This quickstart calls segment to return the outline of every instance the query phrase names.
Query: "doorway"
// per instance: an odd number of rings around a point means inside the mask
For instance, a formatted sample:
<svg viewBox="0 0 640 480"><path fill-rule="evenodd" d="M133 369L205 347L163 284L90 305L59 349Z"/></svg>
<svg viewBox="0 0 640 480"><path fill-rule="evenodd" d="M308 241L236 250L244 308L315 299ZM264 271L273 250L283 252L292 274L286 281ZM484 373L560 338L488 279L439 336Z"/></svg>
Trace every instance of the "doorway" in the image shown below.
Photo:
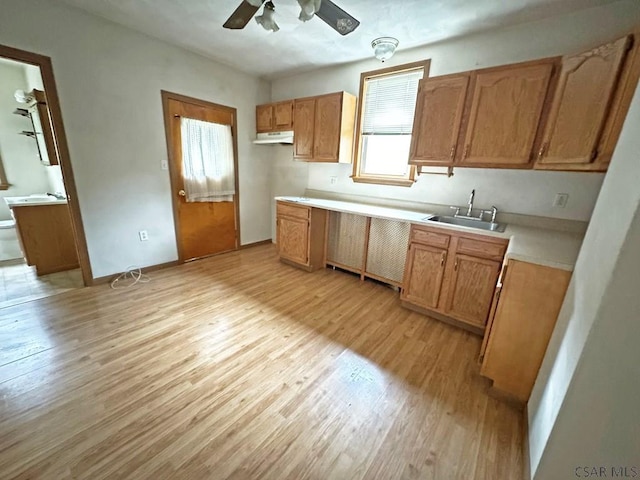
<svg viewBox="0 0 640 480"><path fill-rule="evenodd" d="M184 262L237 249L239 245L239 206L236 109L162 90L162 97L169 163L172 197L179 261ZM200 162L202 169L194 168L193 162ZM197 189L201 187L212 190L203 193ZM193 183L196 176L202 177L198 182ZM230 137L225 137L225 130L230 132ZM193 128L203 128L194 133ZM226 181L227 185L219 186Z"/></svg>
<svg viewBox="0 0 640 480"><path fill-rule="evenodd" d="M0 133L0 225L0 308L82 287L91 283L92 277L73 176L50 57L0 45L0 71L2 90L0 94L0 123L3 123Z"/></svg>

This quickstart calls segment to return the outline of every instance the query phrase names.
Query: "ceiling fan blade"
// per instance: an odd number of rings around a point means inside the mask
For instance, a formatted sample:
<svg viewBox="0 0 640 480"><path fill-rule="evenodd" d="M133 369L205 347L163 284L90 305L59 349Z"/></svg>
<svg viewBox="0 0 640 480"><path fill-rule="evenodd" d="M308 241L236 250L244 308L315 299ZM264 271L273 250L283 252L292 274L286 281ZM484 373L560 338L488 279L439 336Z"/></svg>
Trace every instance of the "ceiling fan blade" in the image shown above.
<svg viewBox="0 0 640 480"><path fill-rule="evenodd" d="M223 25L224 28L233 29L243 29L249 22L260 8L260 6L255 6L245 0L243 0L233 13Z"/></svg>
<svg viewBox="0 0 640 480"><path fill-rule="evenodd" d="M316 13L317 16L343 36L352 32L359 26L360 22L329 0L322 0L321 3L320 8Z"/></svg>

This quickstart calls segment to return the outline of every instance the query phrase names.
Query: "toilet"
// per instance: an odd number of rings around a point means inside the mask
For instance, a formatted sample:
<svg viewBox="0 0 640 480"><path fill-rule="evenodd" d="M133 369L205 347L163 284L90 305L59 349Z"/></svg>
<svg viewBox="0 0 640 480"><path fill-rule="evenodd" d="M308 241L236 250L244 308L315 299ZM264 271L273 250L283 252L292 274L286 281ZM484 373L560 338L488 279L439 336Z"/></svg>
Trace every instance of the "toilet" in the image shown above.
<svg viewBox="0 0 640 480"><path fill-rule="evenodd" d="M19 259L23 257L19 244L14 219L8 220L0 220L0 262L10 260Z"/></svg>

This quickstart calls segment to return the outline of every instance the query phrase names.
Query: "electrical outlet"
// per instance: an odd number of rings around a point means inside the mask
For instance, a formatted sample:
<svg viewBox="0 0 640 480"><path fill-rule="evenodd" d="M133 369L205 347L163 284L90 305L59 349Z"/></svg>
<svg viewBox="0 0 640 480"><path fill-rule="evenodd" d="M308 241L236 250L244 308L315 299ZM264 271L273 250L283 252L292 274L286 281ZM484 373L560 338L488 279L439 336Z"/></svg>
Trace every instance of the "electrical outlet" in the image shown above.
<svg viewBox="0 0 640 480"><path fill-rule="evenodd" d="M337 182L337 176L331 176L329 177L330 179L330 183L331 185L335 185Z"/></svg>
<svg viewBox="0 0 640 480"><path fill-rule="evenodd" d="M559 193L554 196L553 206L556 207L561 208L565 208L568 202L569 196L568 194L564 193Z"/></svg>
<svg viewBox="0 0 640 480"><path fill-rule="evenodd" d="M161 169L164 170L168 170L168 161L164 159L162 160L161 161Z"/></svg>
<svg viewBox="0 0 640 480"><path fill-rule="evenodd" d="M146 230L142 230L138 232L140 241L148 241L148 233Z"/></svg>

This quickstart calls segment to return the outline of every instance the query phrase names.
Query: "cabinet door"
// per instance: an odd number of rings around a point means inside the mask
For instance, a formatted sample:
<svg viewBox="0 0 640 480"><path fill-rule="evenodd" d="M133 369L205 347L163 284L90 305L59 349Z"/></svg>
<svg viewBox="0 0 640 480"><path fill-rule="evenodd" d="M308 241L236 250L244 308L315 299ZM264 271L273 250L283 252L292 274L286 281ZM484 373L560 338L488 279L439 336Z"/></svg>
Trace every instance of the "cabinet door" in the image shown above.
<svg viewBox="0 0 640 480"><path fill-rule="evenodd" d="M475 74L475 81L461 164L467 166L502 166L509 167L520 166L525 167L529 164L552 69L552 63L537 63L533 65L523 65L480 71Z"/></svg>
<svg viewBox="0 0 640 480"><path fill-rule="evenodd" d="M578 55L563 57L562 68L551 106L543 138L543 143L538 155L538 164L588 164L597 158L597 147L615 91L618 77L630 39L626 37L617 41Z"/></svg>
<svg viewBox="0 0 640 480"><path fill-rule="evenodd" d="M314 161L337 162L340 139L342 100L342 94L334 94L318 97L316 101L315 112L314 155Z"/></svg>
<svg viewBox="0 0 640 480"><path fill-rule="evenodd" d="M273 104L268 104L266 105L258 105L256 108L256 128L259 133L272 131L274 127L273 122Z"/></svg>
<svg viewBox="0 0 640 480"><path fill-rule="evenodd" d="M294 100L294 157L298 159L313 159L314 129L315 107L315 99L310 99Z"/></svg>
<svg viewBox="0 0 640 480"><path fill-rule="evenodd" d="M283 216L278 218L277 225L277 244L279 256L292 261L307 266L309 258L308 251L309 229L309 224L308 220Z"/></svg>
<svg viewBox="0 0 640 480"><path fill-rule="evenodd" d="M273 105L274 129L280 131L288 130L292 129L293 125L293 101L288 101L284 102L280 102Z"/></svg>
<svg viewBox="0 0 640 480"><path fill-rule="evenodd" d="M448 300L445 309L445 313L461 320L484 327L486 323L493 298L501 263L497 261L478 258L460 254L456 254L454 264L454 272L451 281Z"/></svg>
<svg viewBox="0 0 640 480"><path fill-rule="evenodd" d="M437 308L439 298L443 280L443 277L447 254L446 250L419 244L412 243L409 250L407 266L404 277L402 295L402 299L419 306L433 309Z"/></svg>
<svg viewBox="0 0 640 480"><path fill-rule="evenodd" d="M454 160L469 79L468 74L439 78L427 78L420 81L414 121L409 163L420 165L452 165Z"/></svg>

